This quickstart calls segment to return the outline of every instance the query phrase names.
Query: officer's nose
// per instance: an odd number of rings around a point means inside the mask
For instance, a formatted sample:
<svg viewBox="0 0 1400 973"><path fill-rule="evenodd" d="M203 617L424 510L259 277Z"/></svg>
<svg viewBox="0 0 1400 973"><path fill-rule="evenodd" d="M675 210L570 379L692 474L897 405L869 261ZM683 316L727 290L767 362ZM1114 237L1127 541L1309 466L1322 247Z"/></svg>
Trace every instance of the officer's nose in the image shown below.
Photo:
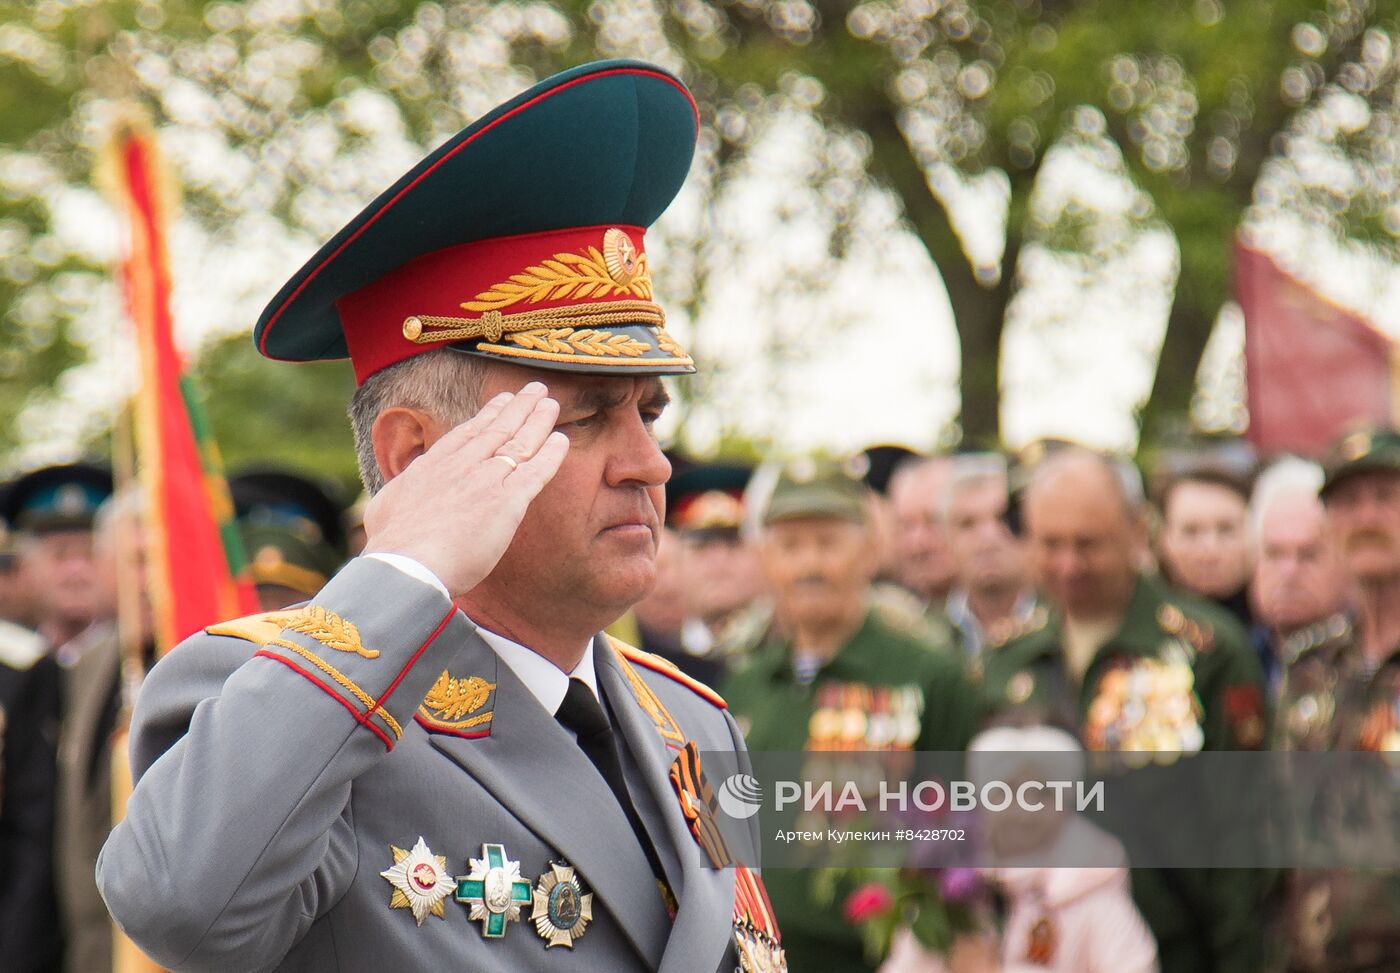
<svg viewBox="0 0 1400 973"><path fill-rule="evenodd" d="M626 418L608 469L608 478L610 485L621 486L629 483L649 487L663 486L671 476L671 465L654 437L650 428L638 413Z"/></svg>

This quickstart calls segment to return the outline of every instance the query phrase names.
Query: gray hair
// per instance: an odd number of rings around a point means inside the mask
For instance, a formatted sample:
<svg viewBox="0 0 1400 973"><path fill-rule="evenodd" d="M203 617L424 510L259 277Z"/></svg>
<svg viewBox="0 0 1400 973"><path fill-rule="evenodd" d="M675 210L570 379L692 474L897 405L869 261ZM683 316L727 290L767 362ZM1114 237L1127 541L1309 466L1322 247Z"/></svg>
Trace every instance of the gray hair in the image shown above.
<svg viewBox="0 0 1400 973"><path fill-rule="evenodd" d="M351 423L360 476L368 494L373 497L387 482L376 458L371 434L374 423L384 411L394 408L411 408L420 410L451 426L461 423L477 411L481 389L489 363L486 359L441 347L404 360L373 374L356 390L347 411Z"/></svg>
<svg viewBox="0 0 1400 973"><path fill-rule="evenodd" d="M1261 529L1271 507L1282 498L1303 496L1317 499L1325 477L1322 467L1316 463L1291 455L1282 457L1271 465L1257 478L1249 505L1248 517L1251 534L1257 544L1261 534Z"/></svg>
<svg viewBox="0 0 1400 973"><path fill-rule="evenodd" d="M951 460L951 468L938 510L939 516L946 521L954 497L962 491L989 481L996 481L1009 491L1007 459L1001 453L980 452L955 455Z"/></svg>

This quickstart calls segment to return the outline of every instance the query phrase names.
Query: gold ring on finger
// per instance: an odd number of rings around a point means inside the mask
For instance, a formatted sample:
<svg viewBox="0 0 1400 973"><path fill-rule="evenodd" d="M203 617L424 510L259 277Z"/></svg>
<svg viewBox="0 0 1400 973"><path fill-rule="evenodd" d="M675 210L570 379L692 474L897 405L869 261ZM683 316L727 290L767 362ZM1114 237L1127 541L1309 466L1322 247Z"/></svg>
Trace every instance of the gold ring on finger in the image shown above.
<svg viewBox="0 0 1400 973"><path fill-rule="evenodd" d="M519 466L519 462L510 456L501 453L497 453L492 455L492 459L497 459L503 461L509 466L510 472L515 472Z"/></svg>

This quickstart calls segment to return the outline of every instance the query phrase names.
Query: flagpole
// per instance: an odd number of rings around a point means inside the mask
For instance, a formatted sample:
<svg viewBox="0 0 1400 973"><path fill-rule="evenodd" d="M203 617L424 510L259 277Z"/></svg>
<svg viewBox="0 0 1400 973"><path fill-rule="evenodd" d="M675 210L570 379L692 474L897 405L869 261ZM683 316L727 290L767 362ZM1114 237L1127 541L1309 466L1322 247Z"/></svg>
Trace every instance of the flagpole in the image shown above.
<svg viewBox="0 0 1400 973"><path fill-rule="evenodd" d="M122 820L135 783L130 761L129 730L131 717L145 672L145 644L147 637L142 624L142 598L150 596L140 586L151 583L148 571L117 570L117 633L120 658L118 715L109 744L111 817L113 827ZM110 524L113 534L113 554L123 568L145 557L144 539L151 514L151 498L141 493L136 467L136 447L133 430L136 397L120 396L112 424L112 454L116 509ZM115 922L112 928L112 973L163 973L163 968L146 956ZM117 278L125 277L124 269L119 269Z"/></svg>
<svg viewBox="0 0 1400 973"><path fill-rule="evenodd" d="M117 571L117 628L120 650L120 708L110 745L112 816L113 827L122 819L134 785L129 753L129 720L144 676L144 642L141 623L140 572ZM136 562L138 521L122 505L132 503L136 487L130 403L124 400L117 413L113 428L113 468L118 508L110 525L113 533L115 555L122 566ZM152 961L114 924L113 929L113 973L157 973L163 969ZM139 516L146 516L143 508Z"/></svg>

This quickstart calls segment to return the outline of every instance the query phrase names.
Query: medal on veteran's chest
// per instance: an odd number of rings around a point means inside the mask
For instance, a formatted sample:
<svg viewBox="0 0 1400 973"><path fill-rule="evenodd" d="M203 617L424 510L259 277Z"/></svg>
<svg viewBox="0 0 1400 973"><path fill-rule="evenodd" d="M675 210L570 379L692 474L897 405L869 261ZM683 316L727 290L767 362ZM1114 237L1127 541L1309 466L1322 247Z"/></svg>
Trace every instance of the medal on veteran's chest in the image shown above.
<svg viewBox="0 0 1400 973"><path fill-rule="evenodd" d="M856 752L911 749L922 728L923 704L922 692L915 686L884 687L852 683L828 682L819 687L815 700L815 707L808 722L808 736L804 749L818 752L835 751Z"/></svg>
<svg viewBox="0 0 1400 973"><path fill-rule="evenodd" d="M573 868L565 864L551 862L547 873L541 875L532 893L532 918L538 933L546 942L546 948L557 946L572 948L574 941L582 936L588 923L592 920L592 893L584 893Z"/></svg>
<svg viewBox="0 0 1400 973"><path fill-rule="evenodd" d="M393 886L389 907L410 909L420 927L429 914L445 919L444 899L453 892L455 881L447 872L445 856L434 856L421 836L410 852L390 845L395 864L379 874Z"/></svg>
<svg viewBox="0 0 1400 973"><path fill-rule="evenodd" d="M1087 708L1083 737L1088 750L1123 753L1130 766L1141 766L1154 759L1162 763L1172 762L1182 753L1195 753L1203 747L1204 736L1200 723L1201 707L1194 693L1194 678L1191 668L1183 661L1166 661L1150 659L1120 660L1101 675L1096 695Z"/></svg>
<svg viewBox="0 0 1400 973"><path fill-rule="evenodd" d="M520 876L520 862L508 859L501 844L485 843L482 847L482 858L469 860L470 871L468 875L457 877L455 899L470 908L470 920L481 920L485 938L499 938L504 937L508 922L519 921L521 906L532 902L531 885Z"/></svg>
<svg viewBox="0 0 1400 973"><path fill-rule="evenodd" d="M788 967L779 932L766 891L759 875L743 865L735 867L735 896L732 922L738 965L738 973L787 973Z"/></svg>

